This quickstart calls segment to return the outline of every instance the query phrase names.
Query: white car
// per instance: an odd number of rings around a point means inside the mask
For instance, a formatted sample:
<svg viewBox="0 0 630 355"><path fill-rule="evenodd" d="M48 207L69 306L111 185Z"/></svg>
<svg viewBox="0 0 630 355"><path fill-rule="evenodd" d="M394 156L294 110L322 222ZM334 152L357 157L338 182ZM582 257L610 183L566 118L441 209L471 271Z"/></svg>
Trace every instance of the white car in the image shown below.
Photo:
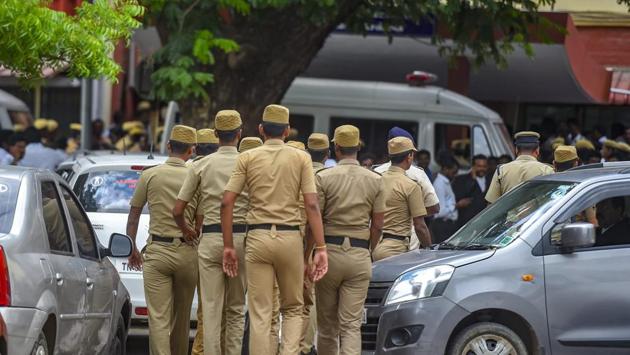
<svg viewBox="0 0 630 355"><path fill-rule="evenodd" d="M106 245L110 235L114 233L126 234L127 217L130 208L129 203L142 170L165 162L167 156L151 156L147 153L142 154L107 154L85 155L76 158L71 166L72 171L68 170L68 163L62 164L60 173L64 174L70 185L84 207L100 241ZM112 262L118 271L123 283L129 291L133 307L132 312L132 320L137 321L147 320L147 308L145 299L142 272L131 270L128 265L128 258L112 258ZM149 232L149 214L146 205L140 218L136 242L139 250L145 247ZM197 300L195 295L191 311L191 320L196 321Z"/></svg>

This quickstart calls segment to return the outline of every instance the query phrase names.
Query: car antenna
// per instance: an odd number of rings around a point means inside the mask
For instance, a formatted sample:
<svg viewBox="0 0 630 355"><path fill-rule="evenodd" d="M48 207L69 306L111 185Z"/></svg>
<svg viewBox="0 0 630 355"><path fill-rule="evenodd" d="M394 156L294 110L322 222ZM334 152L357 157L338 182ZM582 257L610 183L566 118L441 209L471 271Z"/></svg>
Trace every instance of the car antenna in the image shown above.
<svg viewBox="0 0 630 355"><path fill-rule="evenodd" d="M153 152L154 150L154 146L153 141L150 145L150 149L149 154L147 158L147 159L152 160L154 160Z"/></svg>

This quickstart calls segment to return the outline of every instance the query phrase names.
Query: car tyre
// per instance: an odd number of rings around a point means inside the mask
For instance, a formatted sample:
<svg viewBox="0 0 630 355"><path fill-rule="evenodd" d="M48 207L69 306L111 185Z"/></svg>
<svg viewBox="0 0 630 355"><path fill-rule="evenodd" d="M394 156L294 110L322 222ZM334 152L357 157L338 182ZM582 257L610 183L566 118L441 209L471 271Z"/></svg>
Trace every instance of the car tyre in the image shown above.
<svg viewBox="0 0 630 355"><path fill-rule="evenodd" d="M116 332L114 337L112 341L111 350L110 354L117 355L126 355L126 351L127 333L124 322L122 316L118 318Z"/></svg>
<svg viewBox="0 0 630 355"><path fill-rule="evenodd" d="M48 355L49 351L47 342L46 337L43 331L40 331L40 333L37 340L34 345L31 355Z"/></svg>
<svg viewBox="0 0 630 355"><path fill-rule="evenodd" d="M460 332L459 333L449 347L448 355L481 355L498 354L521 355L528 355L528 351L526 345L518 335L508 327L497 323L486 322L471 325Z"/></svg>

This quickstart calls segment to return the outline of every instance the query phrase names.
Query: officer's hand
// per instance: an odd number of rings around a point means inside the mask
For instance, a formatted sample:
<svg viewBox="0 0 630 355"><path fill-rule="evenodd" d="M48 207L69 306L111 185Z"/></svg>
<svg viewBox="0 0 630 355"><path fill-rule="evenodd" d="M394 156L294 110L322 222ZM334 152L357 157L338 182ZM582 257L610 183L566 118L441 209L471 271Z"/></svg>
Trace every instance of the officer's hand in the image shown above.
<svg viewBox="0 0 630 355"><path fill-rule="evenodd" d="M311 273L311 280L315 282L319 281L326 273L328 269L328 262L326 249L317 249L313 258L313 267Z"/></svg>
<svg viewBox="0 0 630 355"><path fill-rule="evenodd" d="M464 198L456 202L456 208L465 208L469 206L472 202L472 198Z"/></svg>
<svg viewBox="0 0 630 355"><path fill-rule="evenodd" d="M128 264L131 269L137 271L141 271L142 269L142 258L140 253L135 245L134 244L132 252L128 259Z"/></svg>
<svg viewBox="0 0 630 355"><path fill-rule="evenodd" d="M235 249L226 247L225 246L223 254L223 271L230 277L236 277L238 273L238 261Z"/></svg>
<svg viewBox="0 0 630 355"><path fill-rule="evenodd" d="M196 230L191 228L188 226L185 227L185 232L183 236L186 243L190 245L196 245L198 238L199 235Z"/></svg>

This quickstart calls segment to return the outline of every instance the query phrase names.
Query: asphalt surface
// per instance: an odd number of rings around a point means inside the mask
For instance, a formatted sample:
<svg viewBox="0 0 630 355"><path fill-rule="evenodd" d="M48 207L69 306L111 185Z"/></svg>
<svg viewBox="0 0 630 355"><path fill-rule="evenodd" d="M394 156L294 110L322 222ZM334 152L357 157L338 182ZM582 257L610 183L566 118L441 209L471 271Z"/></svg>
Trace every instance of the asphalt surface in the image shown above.
<svg viewBox="0 0 630 355"><path fill-rule="evenodd" d="M149 355L148 329L144 328L131 328L128 335L127 344L127 355ZM192 329L190 333L191 337L191 343L189 349L189 353L192 346L192 341L196 331L195 329Z"/></svg>

